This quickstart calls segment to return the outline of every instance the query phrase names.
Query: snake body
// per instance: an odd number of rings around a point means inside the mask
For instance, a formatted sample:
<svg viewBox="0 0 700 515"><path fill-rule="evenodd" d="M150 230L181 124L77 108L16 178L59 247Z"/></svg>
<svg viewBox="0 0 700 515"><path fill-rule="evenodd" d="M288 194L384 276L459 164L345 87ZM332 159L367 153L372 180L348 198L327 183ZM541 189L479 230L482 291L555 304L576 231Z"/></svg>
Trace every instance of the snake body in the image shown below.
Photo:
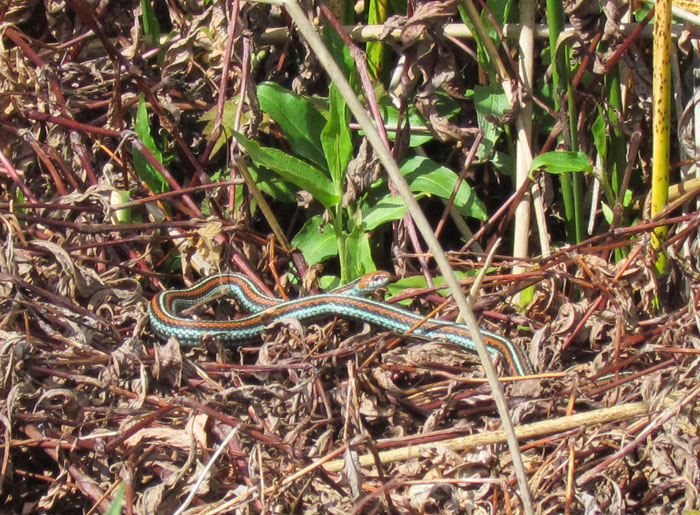
<svg viewBox="0 0 700 515"><path fill-rule="evenodd" d="M476 352L476 346L470 332L466 326L442 320L425 320L422 316L396 306L379 301L368 299L361 296L387 283L391 277L388 273L379 271L367 274L359 279L329 293L314 295L288 301L284 301L264 294L247 278L238 274L219 274L206 278L187 289L162 291L151 300L148 311L151 325L156 334L165 339L173 336L183 345L190 346L197 345L204 336L212 337L228 345L238 345L260 337L265 327L276 320L291 317L307 322L327 317L336 316L369 323L379 327L399 333L407 332L433 339L454 343L471 352ZM244 310L250 312L248 316L225 321L197 320L180 315L183 310L190 306L202 303L223 295L229 295L235 297ZM507 339L491 331L481 330L489 352L501 357L509 373L514 376L529 375L533 373L533 369L527 357L522 350Z"/></svg>

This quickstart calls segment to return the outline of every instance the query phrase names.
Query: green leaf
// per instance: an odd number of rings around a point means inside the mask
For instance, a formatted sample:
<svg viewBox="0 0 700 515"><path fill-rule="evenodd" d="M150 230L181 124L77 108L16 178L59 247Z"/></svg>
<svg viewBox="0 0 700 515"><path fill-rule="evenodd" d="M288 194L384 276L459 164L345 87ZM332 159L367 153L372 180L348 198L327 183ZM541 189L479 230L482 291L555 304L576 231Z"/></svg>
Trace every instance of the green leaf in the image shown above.
<svg viewBox="0 0 700 515"><path fill-rule="evenodd" d="M346 255L346 264L349 277L354 279L366 273L376 270L375 264L372 259L370 244L369 240L370 234L364 231L361 226L357 226L348 236L345 243Z"/></svg>
<svg viewBox="0 0 700 515"><path fill-rule="evenodd" d="M118 190L114 189L110 196L110 203L113 207L119 204L130 202L132 200L127 190ZM113 216L117 222L127 224L132 222L132 210L128 208L126 209L119 209L113 210L114 215Z"/></svg>
<svg viewBox="0 0 700 515"><path fill-rule="evenodd" d="M613 216L613 210L606 204L608 203L603 202L602 204L601 202L601 207L602 213L604 217L608 224L612 224Z"/></svg>
<svg viewBox="0 0 700 515"><path fill-rule="evenodd" d="M114 495L107 512L104 513L107 515L118 515L122 513L122 507L124 503L125 499L126 483L122 482L118 487L114 493Z"/></svg>
<svg viewBox="0 0 700 515"><path fill-rule="evenodd" d="M160 45L160 37L161 33L159 23L152 4L150 0L141 0L141 4L143 27L144 33L149 36L152 44L156 46Z"/></svg>
<svg viewBox="0 0 700 515"><path fill-rule="evenodd" d="M289 144L294 153L309 160L325 169L326 164L321 143L321 133L326 123L326 119L315 105L308 99L292 92L272 82L262 82L257 89L257 93L261 109L280 125L288 139Z"/></svg>
<svg viewBox="0 0 700 515"><path fill-rule="evenodd" d="M349 126L349 119L347 105L336 86L331 84L329 92L329 111L328 120L321 134L321 139L326 161L328 165L335 188L336 193L342 195L347 167L353 152L352 136Z"/></svg>
<svg viewBox="0 0 700 515"><path fill-rule="evenodd" d="M365 211L363 218L365 230L372 230L381 225L387 222L402 219L406 212L406 205L402 198L398 196L387 195L373 206Z"/></svg>
<svg viewBox="0 0 700 515"><path fill-rule="evenodd" d="M514 176L514 170L515 168L513 160L510 155L504 152L499 151L495 151L492 156L490 161L493 166L501 173L510 177Z"/></svg>
<svg viewBox="0 0 700 515"><path fill-rule="evenodd" d="M553 174L560 174L570 172L580 172L589 173L593 171L593 166L589 163L588 158L584 153L572 151L553 151L541 154L535 157L532 162L529 173L531 178L534 171L543 168L545 172Z"/></svg>
<svg viewBox="0 0 700 515"><path fill-rule="evenodd" d="M317 278L317 282L319 286L323 291L327 292L340 286L340 277L333 275L325 275Z"/></svg>
<svg viewBox="0 0 700 515"><path fill-rule="evenodd" d="M356 67L354 60L350 55L349 50L337 31L328 23L323 26L322 34L325 45L332 57L350 83L354 87L353 83Z"/></svg>
<svg viewBox="0 0 700 515"><path fill-rule="evenodd" d="M294 237L291 242L292 247L298 248L303 253L304 257L309 265L319 263L331 257L336 256L338 252L336 238L331 224L324 223L322 215L316 215L308 220L300 230Z"/></svg>
<svg viewBox="0 0 700 515"><path fill-rule="evenodd" d="M601 206L602 212L608 224L612 224L613 218L613 211L611 207L606 203L602 201ZM629 207L633 200L633 194L631 190L627 189L624 193L622 203L623 207Z"/></svg>
<svg viewBox="0 0 700 515"><path fill-rule="evenodd" d="M340 201L341 197L335 193L333 185L324 172L307 163L289 155L277 149L262 147L256 142L249 140L241 134L233 131L239 142L247 151L253 161L256 165L265 167L274 172L285 180L293 184L299 188L307 191L327 208L333 207Z"/></svg>
<svg viewBox="0 0 700 515"><path fill-rule="evenodd" d="M599 113L592 125L591 128L594 144L604 163L607 156L607 148L608 136L606 130L606 122L602 109L599 109Z"/></svg>
<svg viewBox="0 0 700 515"><path fill-rule="evenodd" d="M133 153L134 168L139 178L145 182L151 190L157 193L162 193L170 190L170 186L160 172L148 162L141 152L134 148ZM163 161L163 157L154 140L151 133L145 99L142 93L140 97L135 122L135 131L140 139L161 164Z"/></svg>
<svg viewBox="0 0 700 515"><path fill-rule="evenodd" d="M500 86L483 86L477 85L474 89L473 99L477 115L477 122L483 133L484 139L478 150L478 158L482 160L487 158L503 131L503 123L499 122L510 108L510 105L505 94Z"/></svg>
<svg viewBox="0 0 700 515"><path fill-rule="evenodd" d="M15 188L15 201L16 203L21 204L25 202L26 200L24 193L21 188ZM26 210L23 208L16 207L17 212L21 213L22 214L26 214Z"/></svg>
<svg viewBox="0 0 700 515"><path fill-rule="evenodd" d="M477 59L478 63L488 75L488 81L495 84L497 75L495 68L491 61L483 43L480 37L475 37L474 41L477 47ZM461 20L470 30L472 34L478 34L478 32L467 12L464 6L459 5L458 10Z"/></svg>
<svg viewBox="0 0 700 515"><path fill-rule="evenodd" d="M390 47L381 41L368 41L366 44L366 58L368 67L373 81L380 81L385 77L384 70L386 62L386 56L390 51ZM367 23L370 25L385 23L387 14L387 3L383 0L369 0L367 11Z"/></svg>
<svg viewBox="0 0 700 515"><path fill-rule="evenodd" d="M264 168L256 166L253 163L249 168L250 175L261 191L278 201L286 203L295 203L297 198L296 195L296 189L292 189L289 184L284 181L280 176L273 172ZM245 193L244 188L237 188L237 192Z"/></svg>
<svg viewBox="0 0 700 515"><path fill-rule="evenodd" d="M425 157L416 156L405 160L401 167L401 171L405 176L410 185L412 191L430 194L449 199L458 179L458 175L450 169L440 165ZM454 204L463 216L468 216L482 220L487 220L487 215L485 207L466 181L462 181L455 197Z"/></svg>

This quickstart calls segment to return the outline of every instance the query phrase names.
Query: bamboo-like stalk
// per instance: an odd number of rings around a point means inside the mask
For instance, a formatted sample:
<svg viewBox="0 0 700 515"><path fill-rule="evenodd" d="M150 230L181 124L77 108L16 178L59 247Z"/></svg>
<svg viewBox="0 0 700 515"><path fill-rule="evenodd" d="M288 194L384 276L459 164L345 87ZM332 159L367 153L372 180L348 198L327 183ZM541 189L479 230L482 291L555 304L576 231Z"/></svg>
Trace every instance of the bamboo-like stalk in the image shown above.
<svg viewBox="0 0 700 515"><path fill-rule="evenodd" d="M517 132L515 161L516 169L515 190L518 191L524 183L529 181L530 168L532 161L532 152L531 148L533 119L533 103L531 99L522 104L517 120L516 127ZM520 3L520 20L523 26L518 43L519 50L518 71L525 88L531 91L533 82L534 58L534 26L536 6L532 0L525 0ZM514 258L529 258L529 250L531 195L528 191L518 203L514 216L513 253ZM538 217L541 246L542 252L546 254L548 246L546 235L546 226L542 225L543 215ZM531 288L528 293L522 296L518 294L515 301L520 304L528 301L532 294ZM535 210L542 210L539 191L535 191L536 197ZM526 271L525 267L514 267L513 273L518 274ZM538 184L533 184L536 189Z"/></svg>
<svg viewBox="0 0 700 515"><path fill-rule="evenodd" d="M670 147L670 90L671 74L670 59L671 37L670 29L671 15L671 0L657 0L656 5L653 46L653 137L651 191L651 216L653 217L663 210L667 202L669 186ZM652 234L651 241L653 248L660 248L668 233L667 227L657 227ZM666 270L666 256L661 250L656 263L657 272L662 273Z"/></svg>
<svg viewBox="0 0 700 515"><path fill-rule="evenodd" d="M366 25L346 25L344 28L352 40L358 42L377 41L383 38L400 41L401 37L401 29L389 27L383 24L370 24ZM269 27L263 31L258 42L262 45L285 43L289 38L289 30L285 27ZM460 39L473 39L474 35L464 23L448 23L443 28L443 33L448 36ZM673 36L681 36L684 32L694 37L700 36L700 26L676 24L672 27ZM523 26L519 24L506 24L502 27L504 37L511 40L519 39ZM532 27L535 39L548 39L550 27L546 24L537 24ZM636 28L638 24L629 24L623 23L617 27L622 34L628 34ZM652 31L650 27L645 27L638 36L645 39L652 37ZM700 24L700 18L693 15L688 21L688 16L679 16L680 19L686 20L693 24ZM566 26L564 38L577 32L570 26ZM177 42L179 38L172 38L170 42Z"/></svg>

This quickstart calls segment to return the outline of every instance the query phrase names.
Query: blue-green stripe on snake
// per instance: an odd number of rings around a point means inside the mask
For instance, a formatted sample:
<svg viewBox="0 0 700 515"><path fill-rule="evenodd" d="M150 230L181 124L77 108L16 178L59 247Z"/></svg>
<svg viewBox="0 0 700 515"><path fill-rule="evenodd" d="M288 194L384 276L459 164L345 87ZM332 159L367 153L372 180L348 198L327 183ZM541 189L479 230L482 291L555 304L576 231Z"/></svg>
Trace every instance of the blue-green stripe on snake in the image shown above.
<svg viewBox="0 0 700 515"><path fill-rule="evenodd" d="M425 320L422 316L393 305L359 296L381 287L389 281L391 276L386 272L379 271L370 273L351 283L329 293L314 295L288 301L283 301L263 294L250 280L238 274L220 274L209 277L186 289L165 291L158 294L150 302L148 312L151 325L156 334L163 338L175 337L182 345L192 346L198 344L204 336L212 337L227 345L238 345L259 337L267 325L281 318L293 317L306 322L326 317L335 316L366 322L399 333L408 332L433 339L453 343L471 352L476 352L476 347L467 326L440 320ZM179 315L183 309L225 295L233 296L250 315L226 321L196 320ZM481 330L489 352L501 357L509 373L514 376L531 375L533 368L524 352L507 339L491 331Z"/></svg>

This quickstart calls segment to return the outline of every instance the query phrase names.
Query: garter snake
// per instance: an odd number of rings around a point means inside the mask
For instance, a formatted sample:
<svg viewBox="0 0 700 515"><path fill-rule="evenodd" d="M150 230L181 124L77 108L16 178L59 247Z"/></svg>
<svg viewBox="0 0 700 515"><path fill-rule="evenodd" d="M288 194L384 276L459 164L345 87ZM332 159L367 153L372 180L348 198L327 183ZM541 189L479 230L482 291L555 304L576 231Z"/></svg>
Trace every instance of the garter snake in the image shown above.
<svg viewBox="0 0 700 515"><path fill-rule="evenodd" d="M186 289L164 291L156 295L149 304L148 313L151 325L156 334L165 339L173 336L183 345L196 346L205 335L216 339L224 344L238 345L259 337L267 325L279 319L290 317L305 321L334 316L362 321L399 333L404 333L413 329L412 334L456 344L474 354L477 350L467 326L441 320L425 320L422 316L396 306L379 301L363 298L363 295L386 284L391 276L386 272L379 271L370 273L351 283L328 293L313 295L289 301L284 301L264 294L248 279L241 275L225 273L211 276ZM197 320L180 315L183 309L226 294L235 297L243 309L249 312L248 316L225 321ZM514 376L529 375L533 373L533 368L524 352L507 339L491 331L481 330L490 353L500 356L510 374Z"/></svg>

